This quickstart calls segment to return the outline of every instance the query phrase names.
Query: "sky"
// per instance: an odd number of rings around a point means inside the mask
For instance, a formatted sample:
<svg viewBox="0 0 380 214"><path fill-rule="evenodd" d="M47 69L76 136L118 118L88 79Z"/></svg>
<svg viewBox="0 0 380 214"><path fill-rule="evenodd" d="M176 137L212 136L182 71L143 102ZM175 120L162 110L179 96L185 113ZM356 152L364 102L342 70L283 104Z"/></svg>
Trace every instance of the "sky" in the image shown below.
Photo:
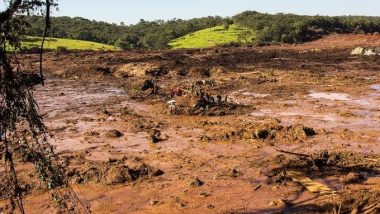
<svg viewBox="0 0 380 214"><path fill-rule="evenodd" d="M55 16L78 16L93 20L104 21L118 24L122 22L129 24L137 23L140 19L151 20L163 19L164 20L175 18L187 19L212 15L227 16L232 16L240 12L247 10L253 10L261 12L274 13L280 12L307 15L363 15L380 16L380 0L58 0L59 4L59 11L52 14Z"/></svg>

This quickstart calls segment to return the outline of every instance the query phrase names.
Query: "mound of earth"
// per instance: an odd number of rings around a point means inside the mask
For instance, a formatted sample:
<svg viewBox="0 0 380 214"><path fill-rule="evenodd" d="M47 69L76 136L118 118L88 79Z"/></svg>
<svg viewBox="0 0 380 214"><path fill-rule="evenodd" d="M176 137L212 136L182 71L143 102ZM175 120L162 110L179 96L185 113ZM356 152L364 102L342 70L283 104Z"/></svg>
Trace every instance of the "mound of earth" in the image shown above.
<svg viewBox="0 0 380 214"><path fill-rule="evenodd" d="M89 183L98 183L110 185L120 184L128 182L132 182L140 179L149 178L162 175L163 173L161 170L153 168L145 164L135 168L131 168L125 165L116 163L112 164L108 163L93 163L88 167L73 167L67 171L67 176L72 183L82 184Z"/></svg>
<svg viewBox="0 0 380 214"><path fill-rule="evenodd" d="M190 94L176 98L176 100L170 101L167 103L168 113L176 115L189 115L193 116L196 115L219 116L223 116L237 113L243 109L243 106L240 106L234 102L228 101L226 97L222 98L220 95L214 96L209 95L211 94L201 92L196 94Z"/></svg>
<svg viewBox="0 0 380 214"><path fill-rule="evenodd" d="M114 75L117 77L121 77L125 78L130 77L136 77L155 76L162 76L167 74L168 70L161 65L160 65L153 63L147 63L145 62L141 63L136 62L132 63L129 63L122 66L115 71Z"/></svg>

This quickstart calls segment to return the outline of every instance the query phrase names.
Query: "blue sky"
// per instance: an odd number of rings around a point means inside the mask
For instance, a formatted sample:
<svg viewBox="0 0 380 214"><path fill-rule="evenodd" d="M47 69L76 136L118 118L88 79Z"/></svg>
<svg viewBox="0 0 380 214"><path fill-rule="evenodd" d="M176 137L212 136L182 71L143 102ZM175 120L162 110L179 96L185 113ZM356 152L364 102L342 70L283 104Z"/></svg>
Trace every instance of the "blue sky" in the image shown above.
<svg viewBox="0 0 380 214"><path fill-rule="evenodd" d="M261 12L276 13L280 12L313 15L365 15L380 16L380 0L59 0L60 10L54 13L55 16L80 16L85 18L117 23L123 22L130 24L138 22L141 18L147 20L168 19L177 18L186 19L211 15L232 16L240 12L247 10L255 10Z"/></svg>

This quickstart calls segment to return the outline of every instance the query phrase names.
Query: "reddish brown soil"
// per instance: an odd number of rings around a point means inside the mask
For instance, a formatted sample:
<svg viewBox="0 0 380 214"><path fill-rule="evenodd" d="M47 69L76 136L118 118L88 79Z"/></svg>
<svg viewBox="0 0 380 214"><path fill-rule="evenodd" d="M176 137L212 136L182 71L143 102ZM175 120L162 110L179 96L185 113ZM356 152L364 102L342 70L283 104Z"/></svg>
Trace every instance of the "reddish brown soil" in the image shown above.
<svg viewBox="0 0 380 214"><path fill-rule="evenodd" d="M355 209L359 212L379 207L380 179L378 171L380 166L380 56L351 56L349 52L357 46L380 46L380 36L352 35L333 35L326 38L302 45L253 48L227 48L199 50L105 53L52 53L45 56L47 81L45 87L37 86L35 94L42 114L51 134L51 141L60 157L68 160L66 164L68 171L77 170L78 174L70 177L71 184L81 200L95 213L327 213L340 208L346 213ZM25 204L28 213L46 213L54 211L49 195L35 184L26 197ZM337 192L328 196L309 192L285 175L288 170L302 171L312 179L326 185ZM213 96L227 97L227 101L202 110L192 107L197 101L197 96L191 93L192 87L198 80L202 91ZM328 151L328 164L317 167L297 156L279 152L278 149L305 154L310 154ZM148 167L150 171L133 179L117 180L121 165L136 170ZM88 178L78 184L79 175L88 171L92 167L114 174ZM146 79L151 79L160 88L156 94L141 91L141 86ZM174 99L180 109L176 114L170 114L165 103ZM37 56L28 55L25 68L31 71L37 64ZM21 179L26 182L31 169L27 166L20 167ZM161 141L152 144L151 134L159 131ZM180 96L169 96L178 87L184 93ZM164 174L151 175L158 169L162 170ZM355 179L356 172L362 179Z"/></svg>

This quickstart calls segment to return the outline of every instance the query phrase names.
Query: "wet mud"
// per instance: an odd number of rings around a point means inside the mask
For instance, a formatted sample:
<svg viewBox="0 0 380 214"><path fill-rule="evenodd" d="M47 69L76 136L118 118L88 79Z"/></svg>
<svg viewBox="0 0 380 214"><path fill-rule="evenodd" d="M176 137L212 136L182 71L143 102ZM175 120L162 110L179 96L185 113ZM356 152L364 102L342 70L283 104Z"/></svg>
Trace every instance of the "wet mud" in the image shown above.
<svg viewBox="0 0 380 214"><path fill-rule="evenodd" d="M70 182L80 198L88 205L93 213L209 213L330 213L336 210L375 213L379 210L380 179L378 171L380 167L380 58L376 56L351 56L351 51L361 42L350 39L343 37L340 46L335 45L333 37L302 45L253 48L225 48L198 50L124 52L115 53L105 52L49 53L45 61L47 79L45 85L36 87L35 95L42 115L50 133L50 140L67 172ZM54 210L48 194L39 187L37 178L32 178L26 196L25 204L28 213L48 212ZM293 170L332 190L328 194L308 191L304 184L291 177ZM26 184L32 167L24 164L20 169L21 180ZM26 69L33 70L38 56L28 55ZM378 42L378 38L370 37L368 43Z"/></svg>

